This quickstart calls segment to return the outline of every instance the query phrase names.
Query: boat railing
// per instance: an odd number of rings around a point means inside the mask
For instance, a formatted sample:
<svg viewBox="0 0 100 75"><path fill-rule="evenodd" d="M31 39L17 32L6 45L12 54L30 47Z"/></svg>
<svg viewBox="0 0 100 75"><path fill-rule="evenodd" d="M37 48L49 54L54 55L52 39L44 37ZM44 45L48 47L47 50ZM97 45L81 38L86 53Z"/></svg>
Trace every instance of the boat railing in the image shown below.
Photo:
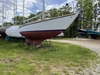
<svg viewBox="0 0 100 75"><path fill-rule="evenodd" d="M38 14L40 15L37 15L33 17L26 20L24 20L24 22L25 24L30 23L31 19L33 21L37 21L35 20L33 20L37 18L38 21L41 17L42 15L43 14Z"/></svg>
<svg viewBox="0 0 100 75"><path fill-rule="evenodd" d="M38 15L36 15L36 16L31 18L24 21L24 25L31 24L32 23L41 21L46 20L57 19L58 18L67 16L75 14L77 12L70 12L69 14L61 15L59 17L59 15L55 17L44 17L46 18L42 19L42 14ZM38 20L33 20L36 19Z"/></svg>
<svg viewBox="0 0 100 75"><path fill-rule="evenodd" d="M44 19L42 18L43 14L43 13L40 14L28 19L24 21L24 25L25 25L36 22L45 20L57 18L65 16L76 13L79 9L80 8L76 6L75 8L75 1L71 1L73 2L70 2L67 4L72 5L72 10L67 14L58 15L60 14L56 15L58 16L52 17L50 16L46 17L46 14Z"/></svg>
<svg viewBox="0 0 100 75"><path fill-rule="evenodd" d="M23 24L25 25L28 25L34 23L36 23L44 21L56 19L69 16L72 15L76 14L73 12L69 13L71 14L62 15L64 16L59 16L51 18L40 19L29 22Z"/></svg>

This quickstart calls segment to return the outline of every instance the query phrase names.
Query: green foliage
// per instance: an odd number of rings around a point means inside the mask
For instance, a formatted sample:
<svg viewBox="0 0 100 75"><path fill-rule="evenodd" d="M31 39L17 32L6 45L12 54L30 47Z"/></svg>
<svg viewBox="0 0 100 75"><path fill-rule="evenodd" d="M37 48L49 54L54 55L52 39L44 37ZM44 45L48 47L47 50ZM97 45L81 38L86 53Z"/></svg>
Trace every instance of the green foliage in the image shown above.
<svg viewBox="0 0 100 75"><path fill-rule="evenodd" d="M34 14L30 14L27 19L37 16ZM36 19L35 17L33 20L32 18L29 22L35 21Z"/></svg>
<svg viewBox="0 0 100 75"><path fill-rule="evenodd" d="M23 23L23 18L25 21L26 18L22 16L17 16L13 18L12 19L14 23L14 24L18 25L22 25Z"/></svg>
<svg viewBox="0 0 100 75"><path fill-rule="evenodd" d="M29 18L33 18L31 17L37 16L35 14L31 14L27 17Z"/></svg>
<svg viewBox="0 0 100 75"><path fill-rule="evenodd" d="M50 18L55 17L59 16L58 15L58 10L55 8L48 10L47 12Z"/></svg>
<svg viewBox="0 0 100 75"><path fill-rule="evenodd" d="M10 22L6 22L2 24L5 26L9 26L14 25Z"/></svg>
<svg viewBox="0 0 100 75"><path fill-rule="evenodd" d="M92 29L93 26L95 29L97 29L98 25L97 21L96 23L97 15L97 9L96 11L97 7L97 4L93 6L94 3L93 0L79 0L78 5L80 5L81 9L83 9L83 14L81 23L81 27L84 29ZM100 8L100 1L99 4L98 4ZM96 21L93 21L93 17L94 19ZM99 2L100 0L98 0ZM95 1L96 0L94 0L94 1Z"/></svg>
<svg viewBox="0 0 100 75"><path fill-rule="evenodd" d="M89 28L89 30L92 26L92 14L93 16L92 10L93 12L92 1L90 0L81 0L77 3L81 5L82 6L80 6L82 10L83 8L83 13L81 26L82 28L87 29Z"/></svg>
<svg viewBox="0 0 100 75"><path fill-rule="evenodd" d="M71 74L70 72L73 71L79 71L89 66L89 62L90 60L94 60L98 59L97 55L89 50L85 48L78 46L69 44L61 43L52 42L52 44L51 48L47 46L48 43L46 42L42 43L42 47L37 49L35 49L32 47L29 48L25 45L24 45L21 47L19 47L17 42L9 42L1 40L0 41L0 74L5 75L49 75L47 74L54 75Z"/></svg>
<svg viewBox="0 0 100 75"><path fill-rule="evenodd" d="M46 12L46 17L47 17L51 18L60 16L65 15L70 13L70 11L72 8L68 6L62 6L62 7L58 9L54 8L51 9Z"/></svg>
<svg viewBox="0 0 100 75"><path fill-rule="evenodd" d="M64 31L64 37L73 38L77 36L78 36L78 29L77 31L79 18L80 17L76 18L74 22Z"/></svg>

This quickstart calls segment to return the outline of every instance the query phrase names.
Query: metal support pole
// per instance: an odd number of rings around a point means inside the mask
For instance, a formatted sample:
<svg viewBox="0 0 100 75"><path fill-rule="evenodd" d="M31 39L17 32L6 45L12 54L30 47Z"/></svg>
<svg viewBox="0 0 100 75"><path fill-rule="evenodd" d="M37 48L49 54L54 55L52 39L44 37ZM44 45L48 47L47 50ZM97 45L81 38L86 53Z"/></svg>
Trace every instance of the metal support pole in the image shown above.
<svg viewBox="0 0 100 75"><path fill-rule="evenodd" d="M3 28L4 20L4 0L2 0L2 26Z"/></svg>
<svg viewBox="0 0 100 75"><path fill-rule="evenodd" d="M13 7L14 17L14 26L15 24L15 9L16 7L15 0L13 1L13 5L14 9Z"/></svg>
<svg viewBox="0 0 100 75"><path fill-rule="evenodd" d="M14 6L14 25L17 25L17 18L16 15L17 15L17 0L14 0L13 5ZM16 18L15 17L16 17Z"/></svg>
<svg viewBox="0 0 100 75"><path fill-rule="evenodd" d="M43 1L43 8L42 15L42 19L45 19L45 0L41 0Z"/></svg>
<svg viewBox="0 0 100 75"><path fill-rule="evenodd" d="M24 11L25 13L24 8L25 4L25 0L23 0L23 26L24 24Z"/></svg>
<svg viewBox="0 0 100 75"><path fill-rule="evenodd" d="M5 12L5 23L6 21L6 10Z"/></svg>
<svg viewBox="0 0 100 75"><path fill-rule="evenodd" d="M16 17L15 15L16 19L16 24L14 25L17 25L17 0L16 1Z"/></svg>
<svg viewBox="0 0 100 75"><path fill-rule="evenodd" d="M74 0L73 2L73 13L74 11Z"/></svg>

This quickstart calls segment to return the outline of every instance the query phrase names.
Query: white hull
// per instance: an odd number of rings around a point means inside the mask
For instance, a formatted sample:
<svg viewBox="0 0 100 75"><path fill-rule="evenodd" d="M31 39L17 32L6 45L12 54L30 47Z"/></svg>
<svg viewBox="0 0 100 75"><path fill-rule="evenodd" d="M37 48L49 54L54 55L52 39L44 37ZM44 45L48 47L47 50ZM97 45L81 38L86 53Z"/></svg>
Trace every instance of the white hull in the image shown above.
<svg viewBox="0 0 100 75"><path fill-rule="evenodd" d="M32 31L43 31L56 30L64 30L70 26L71 24L76 18L79 14L79 10L76 14L73 14L65 16L52 19L45 20L37 22L31 23L27 25L25 25L19 28L18 30L21 32L25 32L29 31L27 32Z"/></svg>

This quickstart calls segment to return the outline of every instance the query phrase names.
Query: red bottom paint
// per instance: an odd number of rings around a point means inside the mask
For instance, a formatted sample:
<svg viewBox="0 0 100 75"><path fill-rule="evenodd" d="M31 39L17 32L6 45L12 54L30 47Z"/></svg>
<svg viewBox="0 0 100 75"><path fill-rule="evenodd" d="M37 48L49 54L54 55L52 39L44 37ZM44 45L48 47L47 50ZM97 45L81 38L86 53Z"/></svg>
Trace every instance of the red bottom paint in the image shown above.
<svg viewBox="0 0 100 75"><path fill-rule="evenodd" d="M20 32L21 34L22 35L26 37L26 40L25 40L27 44L33 44L37 45L42 44L40 43L46 39L49 39L55 37L62 32L60 31L46 31L44 32Z"/></svg>

